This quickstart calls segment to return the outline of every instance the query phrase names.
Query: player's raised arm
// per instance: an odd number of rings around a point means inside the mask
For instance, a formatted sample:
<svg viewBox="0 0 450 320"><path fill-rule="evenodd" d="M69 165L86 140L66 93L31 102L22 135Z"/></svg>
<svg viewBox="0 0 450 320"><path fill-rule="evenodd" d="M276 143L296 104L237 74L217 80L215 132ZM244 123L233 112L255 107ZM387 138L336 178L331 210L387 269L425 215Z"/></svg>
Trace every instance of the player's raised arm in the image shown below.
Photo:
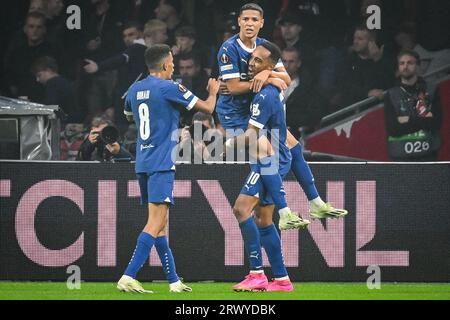
<svg viewBox="0 0 450 320"><path fill-rule="evenodd" d="M199 98L194 107L196 110L201 111L205 113L212 114L215 108L216 103L216 99L218 91L219 91L220 83L217 79L210 78L208 82L207 91L208 89L209 95L205 102Z"/></svg>
<svg viewBox="0 0 450 320"><path fill-rule="evenodd" d="M280 67L276 67L274 71L272 71L270 77L273 78L277 78L283 80L287 85L288 86L291 84L292 80L287 71L283 65L279 66L278 64L276 65Z"/></svg>
<svg viewBox="0 0 450 320"><path fill-rule="evenodd" d="M274 85L281 90L285 90L290 84L292 82L290 77L283 65L281 61L279 61L276 66L275 70L265 70L259 73L250 81L251 85L250 86L250 90L256 93L260 92L263 86L270 84Z"/></svg>

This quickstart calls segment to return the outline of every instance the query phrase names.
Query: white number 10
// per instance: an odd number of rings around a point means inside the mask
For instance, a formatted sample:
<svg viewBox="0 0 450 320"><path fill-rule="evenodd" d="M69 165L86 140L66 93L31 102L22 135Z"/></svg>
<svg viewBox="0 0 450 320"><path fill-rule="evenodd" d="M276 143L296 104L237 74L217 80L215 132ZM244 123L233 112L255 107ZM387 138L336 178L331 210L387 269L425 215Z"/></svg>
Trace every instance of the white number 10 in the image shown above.
<svg viewBox="0 0 450 320"><path fill-rule="evenodd" d="M139 109L138 109L140 121L140 133L141 137L143 140L147 140L150 136L150 117L149 108L147 104L143 103L139 105Z"/></svg>

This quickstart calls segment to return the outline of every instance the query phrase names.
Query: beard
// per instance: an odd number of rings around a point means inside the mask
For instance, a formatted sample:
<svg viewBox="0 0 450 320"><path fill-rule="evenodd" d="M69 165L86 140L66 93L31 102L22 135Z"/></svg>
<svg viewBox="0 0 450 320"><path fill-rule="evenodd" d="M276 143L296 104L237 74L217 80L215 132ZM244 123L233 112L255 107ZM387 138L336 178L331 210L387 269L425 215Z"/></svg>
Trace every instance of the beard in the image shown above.
<svg viewBox="0 0 450 320"><path fill-rule="evenodd" d="M414 73L401 73L400 75L402 79L403 79L408 81L412 79L417 75Z"/></svg>

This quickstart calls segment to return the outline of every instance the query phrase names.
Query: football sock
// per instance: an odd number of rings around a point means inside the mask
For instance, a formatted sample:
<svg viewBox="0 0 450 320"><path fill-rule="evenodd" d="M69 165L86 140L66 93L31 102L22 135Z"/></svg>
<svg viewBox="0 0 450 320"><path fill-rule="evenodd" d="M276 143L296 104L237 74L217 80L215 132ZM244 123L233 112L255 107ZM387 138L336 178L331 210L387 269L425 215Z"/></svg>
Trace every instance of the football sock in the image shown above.
<svg viewBox="0 0 450 320"><path fill-rule="evenodd" d="M284 264L282 253L281 240L277 230L273 223L269 226L264 228L259 228L261 238L261 242L263 247L264 248L270 263L274 277L275 279L285 277L288 275L286 268Z"/></svg>
<svg viewBox="0 0 450 320"><path fill-rule="evenodd" d="M279 213L280 218L282 218L286 216L289 212L291 212L290 208L286 207L286 208L281 209L278 211Z"/></svg>
<svg viewBox="0 0 450 320"><path fill-rule="evenodd" d="M168 243L168 238L165 236L155 238L155 246L157 250L163 269L167 279L170 284L175 283L179 280L179 278L176 272L176 268L173 255Z"/></svg>
<svg viewBox="0 0 450 320"><path fill-rule="evenodd" d="M276 162L275 156L270 156L272 157L267 157L261 160L259 163L262 181L265 188L272 198L276 207L282 209L288 208L287 203L285 196L285 192L282 179L280 175L278 170L278 166ZM273 167L273 173L270 168L272 165L277 167Z"/></svg>
<svg viewBox="0 0 450 320"><path fill-rule="evenodd" d="M314 182L314 178L311 171L309 166L305 160L303 156L301 144L299 142L296 146L291 149L292 158L291 169L299 182L307 197L309 201L315 199L319 196Z"/></svg>
<svg viewBox="0 0 450 320"><path fill-rule="evenodd" d="M309 201L310 207L311 208L315 207L317 208L321 208L324 204L325 206L325 202L319 197L318 197L314 199Z"/></svg>
<svg viewBox="0 0 450 320"><path fill-rule="evenodd" d="M260 239L259 232L257 226L253 217L251 217L245 221L240 223L239 225L244 242L245 248L247 252L249 259L250 270L262 270L263 268L262 255L260 243Z"/></svg>
<svg viewBox="0 0 450 320"><path fill-rule="evenodd" d="M150 251L155 242L155 238L148 233L142 232L138 238L136 247L132 258L124 274L131 277L135 279L138 272L149 257Z"/></svg>

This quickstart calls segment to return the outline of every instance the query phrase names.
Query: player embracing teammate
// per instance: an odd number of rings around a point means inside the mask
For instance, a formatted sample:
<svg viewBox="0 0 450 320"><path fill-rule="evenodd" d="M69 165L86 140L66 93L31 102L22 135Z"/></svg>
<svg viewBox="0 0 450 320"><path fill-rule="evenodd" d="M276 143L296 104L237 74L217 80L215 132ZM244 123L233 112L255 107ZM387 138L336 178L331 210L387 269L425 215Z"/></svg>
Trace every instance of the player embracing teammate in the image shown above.
<svg viewBox="0 0 450 320"><path fill-rule="evenodd" d="M273 44L257 36L264 23L263 9L258 4L250 3L241 7L238 20L240 32L226 41L221 47L217 55L221 79L224 81L216 109L221 124L227 131L244 132L247 144L250 136L266 134L267 138L272 138L272 148L265 148L261 145L262 149L268 149L268 157L260 158L251 166L251 172L234 206L234 213L239 223L250 265L250 272L243 281L232 288L237 291L292 291L293 287L283 262L280 237L272 221L273 212L275 205L279 208L279 229L284 230L308 227L309 221L301 218L287 207L282 179L291 169L301 185L310 203L310 214L313 219L338 218L347 215L347 210L336 209L322 200L317 191L311 171L303 156L300 144L286 128L285 107L281 92L291 81L280 59L279 49ZM261 245L265 248L275 279L269 283L263 271ZM226 147L232 147L238 139L232 138L227 141ZM251 215L255 209L255 218Z"/></svg>

